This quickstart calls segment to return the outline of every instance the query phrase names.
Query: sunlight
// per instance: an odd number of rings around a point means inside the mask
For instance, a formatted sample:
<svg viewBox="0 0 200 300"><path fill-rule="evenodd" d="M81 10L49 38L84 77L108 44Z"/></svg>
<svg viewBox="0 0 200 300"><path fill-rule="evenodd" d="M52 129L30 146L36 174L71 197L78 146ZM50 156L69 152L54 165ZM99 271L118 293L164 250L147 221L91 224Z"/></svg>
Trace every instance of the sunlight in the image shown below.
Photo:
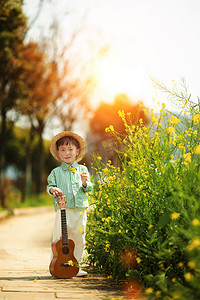
<svg viewBox="0 0 200 300"><path fill-rule="evenodd" d="M122 93L126 94L130 97L136 99L136 100L141 99L142 95L142 90L143 80L144 74L142 68L138 66L135 62L131 61L130 58L118 55L110 51L107 55L99 59L98 63L96 64L95 69L93 75L95 79L97 87L96 94L97 92L97 97L96 101L112 102L117 94L121 94Z"/></svg>

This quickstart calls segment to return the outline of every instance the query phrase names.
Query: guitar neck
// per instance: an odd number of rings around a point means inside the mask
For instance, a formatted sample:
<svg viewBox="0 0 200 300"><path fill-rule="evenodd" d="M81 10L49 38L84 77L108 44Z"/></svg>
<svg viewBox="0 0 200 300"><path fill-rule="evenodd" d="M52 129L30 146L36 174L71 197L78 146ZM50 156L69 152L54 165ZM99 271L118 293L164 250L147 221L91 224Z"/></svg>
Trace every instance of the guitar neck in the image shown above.
<svg viewBox="0 0 200 300"><path fill-rule="evenodd" d="M61 220L62 236L62 243L63 245L67 245L68 243L68 236L67 227L66 212L65 208L63 209L61 209Z"/></svg>

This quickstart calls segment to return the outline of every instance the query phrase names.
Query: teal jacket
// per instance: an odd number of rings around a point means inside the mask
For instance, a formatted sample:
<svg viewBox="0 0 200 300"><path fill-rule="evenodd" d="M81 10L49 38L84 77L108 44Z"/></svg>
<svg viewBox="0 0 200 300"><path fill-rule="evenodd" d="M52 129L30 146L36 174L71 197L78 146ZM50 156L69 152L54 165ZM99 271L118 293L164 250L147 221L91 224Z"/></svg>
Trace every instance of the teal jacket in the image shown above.
<svg viewBox="0 0 200 300"><path fill-rule="evenodd" d="M52 187L58 187L64 193L65 197L66 204L66 208L84 207L87 208L88 206L87 192L91 191L93 187L92 182L91 184L89 173L87 167L83 165L80 165L75 161L72 166L65 163L63 163L58 167L52 170L47 180L48 181L47 192L51 195L49 191ZM87 182L87 186L83 187L80 175L82 171L83 172L87 172L88 176ZM56 198L53 199L55 212L60 209Z"/></svg>

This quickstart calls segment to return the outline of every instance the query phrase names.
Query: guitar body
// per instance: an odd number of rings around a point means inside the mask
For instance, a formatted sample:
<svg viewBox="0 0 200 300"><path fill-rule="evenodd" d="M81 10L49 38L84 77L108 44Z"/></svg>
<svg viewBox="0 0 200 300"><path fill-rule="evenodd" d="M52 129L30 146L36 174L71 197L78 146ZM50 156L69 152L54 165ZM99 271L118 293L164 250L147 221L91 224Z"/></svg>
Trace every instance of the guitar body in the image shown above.
<svg viewBox="0 0 200 300"><path fill-rule="evenodd" d="M77 274L79 270L78 263L76 259L73 254L75 245L73 241L74 240L68 239L68 245L63 245L62 243L62 239L59 240L52 243L53 258L50 264L49 268L51 275L55 276L59 278L71 278L77 275ZM67 262L71 261L70 262L70 263Z"/></svg>
<svg viewBox="0 0 200 300"><path fill-rule="evenodd" d="M70 278L76 276L79 270L78 263L75 257L74 256L74 251L75 245L73 240L69 239L68 240L67 223L66 217L65 202L63 198L58 201L60 202L59 203L61 208L61 220L62 234L62 238L52 243L53 258L50 264L49 269L51 275L56 276L56 277L65 279Z"/></svg>

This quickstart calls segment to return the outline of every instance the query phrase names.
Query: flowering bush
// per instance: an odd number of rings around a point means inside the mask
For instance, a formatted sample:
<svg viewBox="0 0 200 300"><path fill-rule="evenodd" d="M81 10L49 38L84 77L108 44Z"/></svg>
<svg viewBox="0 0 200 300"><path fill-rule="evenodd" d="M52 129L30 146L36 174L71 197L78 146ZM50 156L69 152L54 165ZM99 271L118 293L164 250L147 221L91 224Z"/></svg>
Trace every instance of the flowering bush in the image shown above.
<svg viewBox="0 0 200 300"><path fill-rule="evenodd" d="M126 130L126 136L122 136L117 133L112 125L106 130L111 132L121 146L121 151L116 149L119 160L118 166L113 166L109 160L106 164L102 163L101 157L96 158L94 165L98 179L90 196L90 202L93 208L88 217L87 244L88 257L89 265L114 278L117 282L123 281L128 290L131 297L143 294L150 299L200 299L200 206L199 202L200 188L200 115L198 107L184 100L182 110L178 115L170 114L163 104L158 115L151 110L152 125L146 128L141 119L139 125L134 126L130 115L119 110L119 115L123 120Z"/></svg>

